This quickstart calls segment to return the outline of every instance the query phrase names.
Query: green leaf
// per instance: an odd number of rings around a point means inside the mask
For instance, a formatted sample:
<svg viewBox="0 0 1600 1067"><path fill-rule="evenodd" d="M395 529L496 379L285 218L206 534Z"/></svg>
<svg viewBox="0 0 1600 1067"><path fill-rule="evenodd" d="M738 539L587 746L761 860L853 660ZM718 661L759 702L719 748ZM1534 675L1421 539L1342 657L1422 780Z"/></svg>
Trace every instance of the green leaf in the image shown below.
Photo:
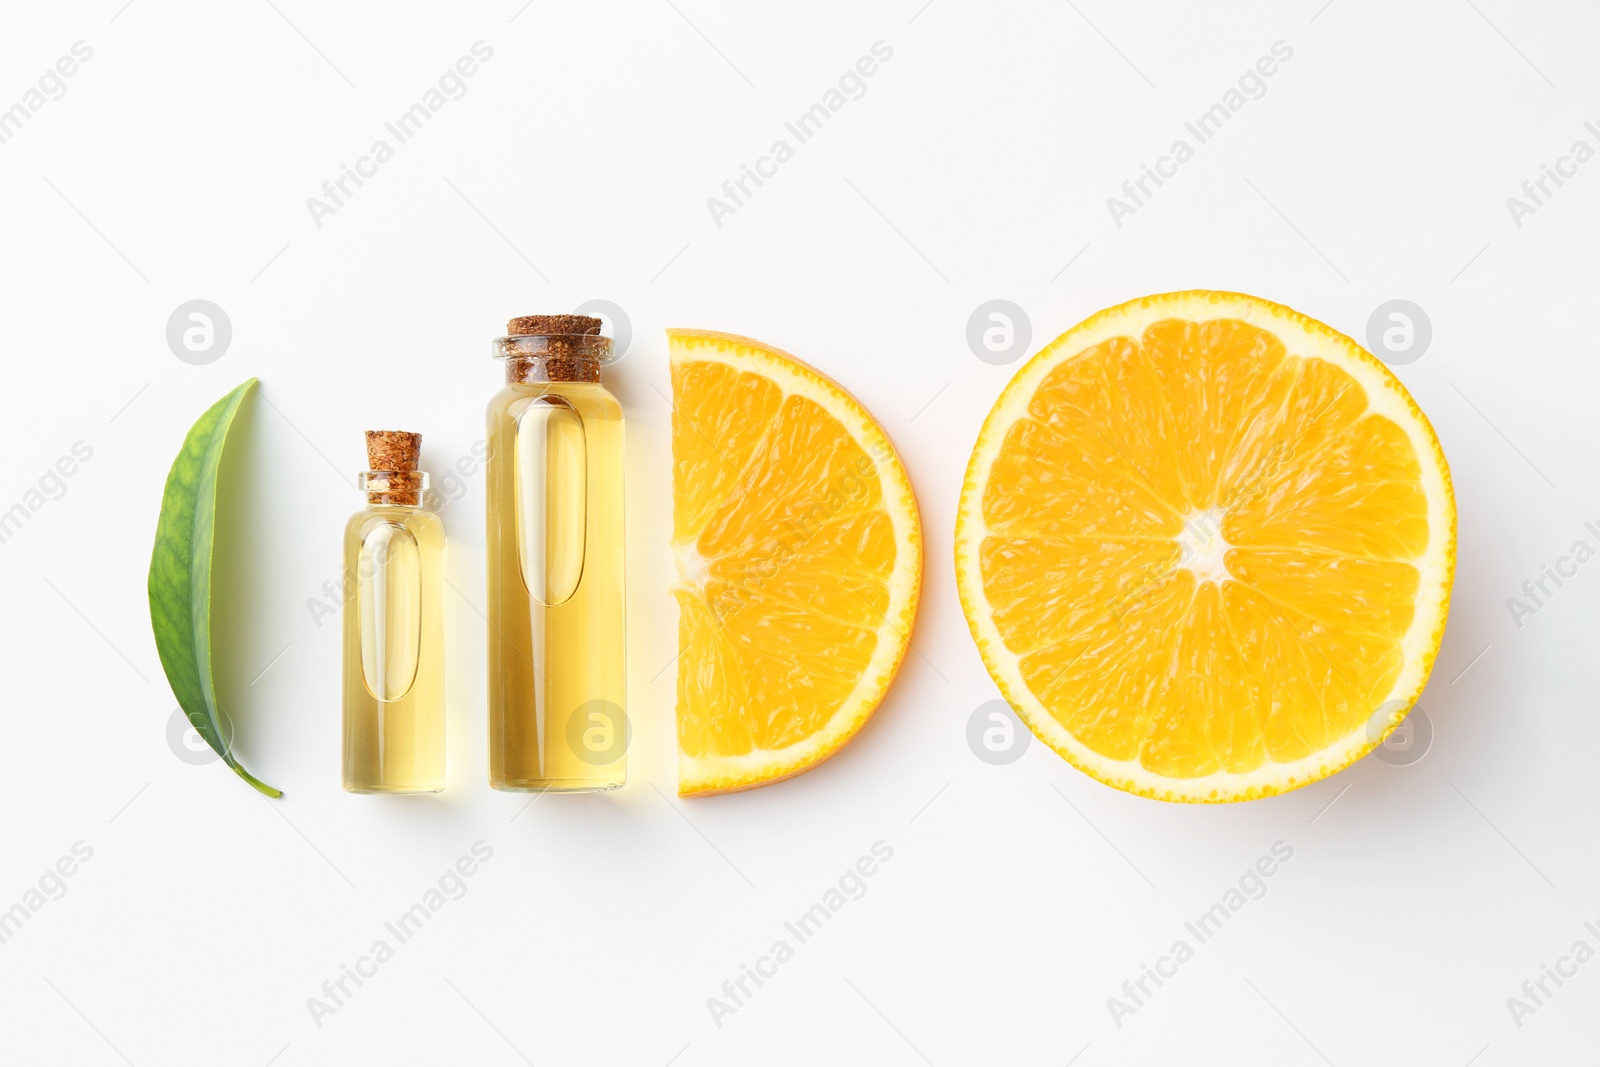
<svg viewBox="0 0 1600 1067"><path fill-rule="evenodd" d="M248 773L234 757L221 728L214 681L210 633L213 547L218 473L229 429L244 399L259 381L253 377L213 405L191 428L166 482L148 581L152 625L160 659L175 696L194 729L239 776L268 797L279 798L282 792L261 782Z"/></svg>

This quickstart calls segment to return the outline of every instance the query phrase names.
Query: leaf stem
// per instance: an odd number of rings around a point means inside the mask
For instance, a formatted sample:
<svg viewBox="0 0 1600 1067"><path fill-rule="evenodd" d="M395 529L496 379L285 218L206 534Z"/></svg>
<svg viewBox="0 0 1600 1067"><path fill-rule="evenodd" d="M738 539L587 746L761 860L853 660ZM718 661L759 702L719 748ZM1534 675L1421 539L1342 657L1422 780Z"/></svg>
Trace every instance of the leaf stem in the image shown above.
<svg viewBox="0 0 1600 1067"><path fill-rule="evenodd" d="M230 761L230 765L236 774L248 783L259 792L270 798L277 799L282 797L282 791L264 783L257 779L244 769L239 763Z"/></svg>

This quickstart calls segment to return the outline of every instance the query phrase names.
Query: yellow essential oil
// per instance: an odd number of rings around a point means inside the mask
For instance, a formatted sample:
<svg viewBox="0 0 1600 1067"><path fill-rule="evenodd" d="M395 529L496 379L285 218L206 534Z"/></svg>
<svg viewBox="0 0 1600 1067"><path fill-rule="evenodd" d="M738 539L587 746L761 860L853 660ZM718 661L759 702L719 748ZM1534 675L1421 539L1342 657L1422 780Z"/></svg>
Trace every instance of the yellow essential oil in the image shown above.
<svg viewBox="0 0 1600 1067"><path fill-rule="evenodd" d="M369 505L350 519L345 530L344 553L347 601L344 625L343 786L349 792L376 794L439 793L445 786L445 736L443 610L445 535L439 516L419 506L428 478L416 468L420 436L385 431L368 433L369 459L375 469L360 476Z"/></svg>
<svg viewBox="0 0 1600 1067"><path fill-rule="evenodd" d="M623 484L623 414L618 402L600 383L600 367L611 358L611 339L599 335L601 320L582 316L531 316L513 321L493 349L505 363L507 385L489 403L486 542L488 600L490 785L499 790L576 792L615 789L625 782L628 730L626 717Z"/></svg>

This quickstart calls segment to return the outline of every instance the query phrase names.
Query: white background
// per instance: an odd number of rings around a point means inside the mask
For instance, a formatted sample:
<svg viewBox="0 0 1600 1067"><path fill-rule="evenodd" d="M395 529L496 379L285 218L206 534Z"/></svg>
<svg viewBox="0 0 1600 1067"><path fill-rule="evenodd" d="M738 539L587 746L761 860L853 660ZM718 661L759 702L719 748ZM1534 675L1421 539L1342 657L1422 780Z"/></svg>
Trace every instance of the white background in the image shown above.
<svg viewBox="0 0 1600 1067"><path fill-rule="evenodd" d="M82 840L94 854L0 951L0 1049L6 1062L96 1064L974 1064L1497 1064L1573 1062L1594 1046L1600 963L1588 964L1519 1028L1505 1002L1600 922L1594 694L1600 564L1589 563L1518 627L1506 600L1593 532L1595 242L1600 164L1591 162L1518 228L1505 203L1598 119L1594 5L1469 1L1210 4L734 3L728 2L364 4L105 2L9 6L0 20L0 108L15 103L79 39L94 55L0 150L4 343L2 511L82 440L94 454L1 550L7 738L0 748L0 910ZM1100 787L1038 744L1009 767L979 762L964 738L973 709L997 696L966 633L949 561L956 491L978 425L1013 370L978 361L964 339L969 314L992 297L1026 308L1036 348L1098 308L1151 292L1192 287L1239 289L1286 303L1359 338L1384 300L1414 300L1433 321L1432 347L1398 372L1438 429L1456 481L1461 542L1452 614L1424 708L1432 749L1408 767L1370 759L1299 793L1220 809L1163 805ZM486 346L510 315L567 309L593 298L625 307L635 340L609 379L629 411L631 778L620 793L537 801L486 787L481 473L449 505L450 789L437 799L374 799L339 790L338 620L315 622L308 604L336 574L366 427L418 429L435 478L472 449L499 375ZM846 383L882 421L904 454L922 505L928 563L914 651L875 720L837 759L795 781L717 800L676 800L666 326L743 332L795 352ZM163 479L188 425L217 397L253 374L263 383L239 424L229 485L244 520L229 538L221 678L244 763L287 795L269 803L218 764L186 764L166 736L174 706L150 634L144 582ZM1107 200L1281 39L1294 56L1146 206L1114 226ZM480 39L494 56L343 208L316 227L305 204ZM752 199L717 227L705 203L881 39L894 56ZM739 1011L715 1024L706 1005L880 839L894 858ZM1115 1025L1107 1004L1279 840L1294 858L1138 1012ZM320 1028L306 1005L480 839L494 858ZM220 361L192 367L167 348L167 316L195 297L225 308L234 338Z"/></svg>

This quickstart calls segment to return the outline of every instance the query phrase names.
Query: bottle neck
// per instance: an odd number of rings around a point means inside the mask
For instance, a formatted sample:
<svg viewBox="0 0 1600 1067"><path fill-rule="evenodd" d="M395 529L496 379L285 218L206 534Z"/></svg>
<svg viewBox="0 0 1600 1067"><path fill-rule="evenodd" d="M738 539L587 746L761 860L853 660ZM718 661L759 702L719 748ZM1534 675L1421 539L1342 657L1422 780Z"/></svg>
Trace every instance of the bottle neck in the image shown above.
<svg viewBox="0 0 1600 1067"><path fill-rule="evenodd" d="M387 472L383 471L365 471L359 475L359 488L365 493L368 506L405 507L415 508L421 506L422 498L428 487L428 477L425 472L415 471Z"/></svg>
<svg viewBox="0 0 1600 1067"><path fill-rule="evenodd" d="M511 385L533 383L566 382L599 383L602 365L611 359L612 339L596 334L554 333L549 334L521 333L498 338L493 342L492 353L505 363L505 382ZM594 320L595 328L599 328L599 320Z"/></svg>
<svg viewBox="0 0 1600 1067"><path fill-rule="evenodd" d="M505 361L505 380L508 385L532 383L567 382L599 383L601 364L595 360L552 354L529 356L521 355L506 357Z"/></svg>

